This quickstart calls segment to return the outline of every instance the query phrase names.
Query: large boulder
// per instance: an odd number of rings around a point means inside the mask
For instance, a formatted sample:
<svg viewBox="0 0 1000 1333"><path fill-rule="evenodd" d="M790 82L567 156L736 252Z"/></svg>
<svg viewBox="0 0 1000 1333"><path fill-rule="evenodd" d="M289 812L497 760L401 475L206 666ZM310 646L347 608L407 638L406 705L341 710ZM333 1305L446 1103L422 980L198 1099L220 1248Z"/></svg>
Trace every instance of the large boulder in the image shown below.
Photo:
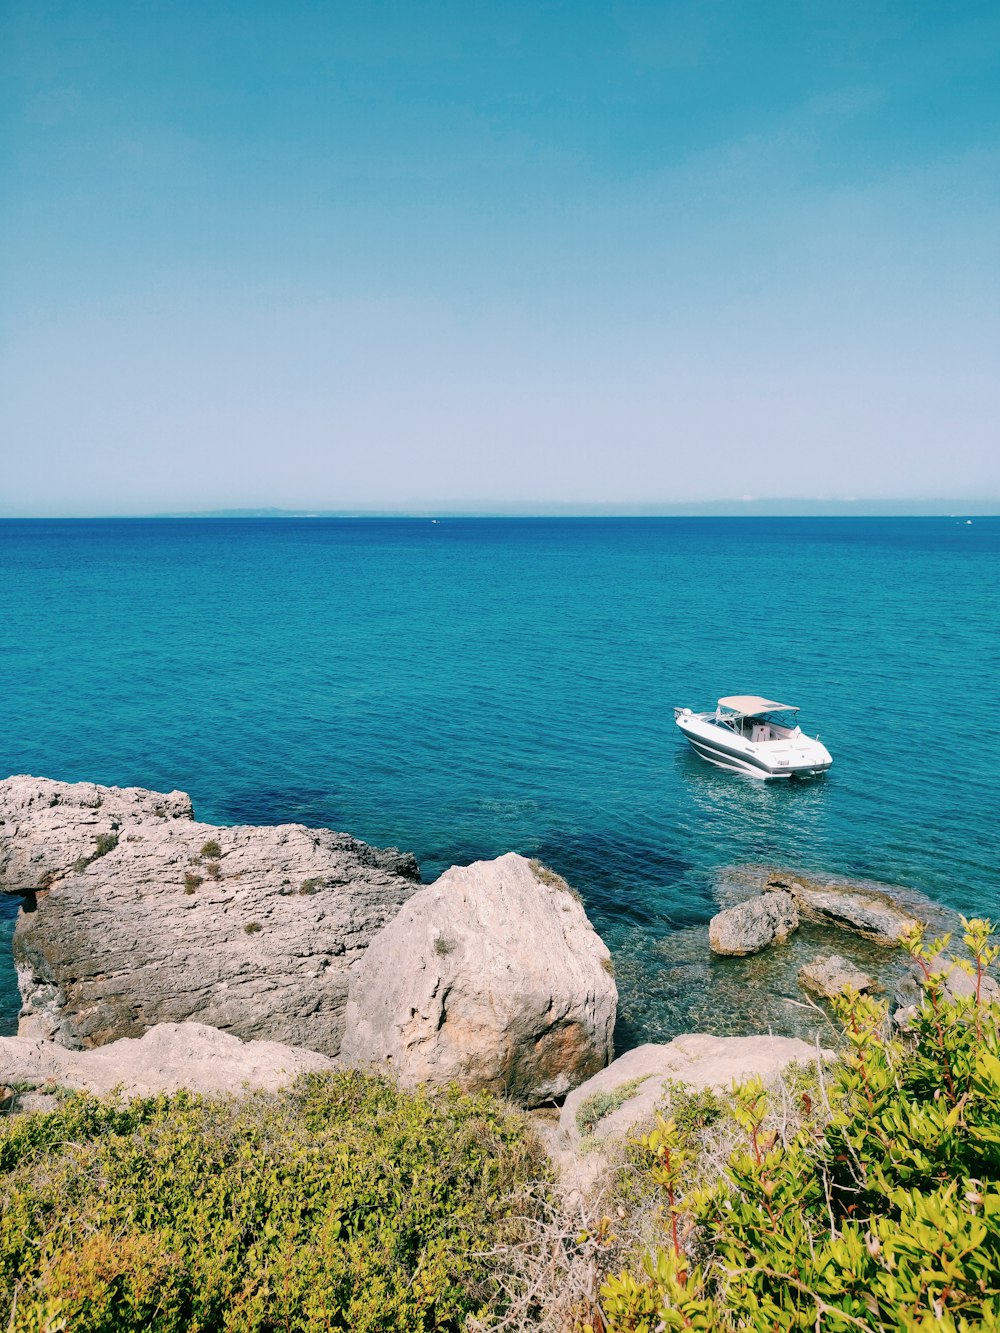
<svg viewBox="0 0 1000 1333"><path fill-rule="evenodd" d="M797 929L799 920L795 904L790 894L774 892L742 902L715 915L709 923L709 941L712 951L720 955L743 956L756 953L774 943L785 943L793 931Z"/></svg>
<svg viewBox="0 0 1000 1333"><path fill-rule="evenodd" d="M821 884L803 879L776 877L769 880L766 895L791 895L802 918L824 924L841 927L884 945L891 946L898 945L903 937L919 923L916 917L905 911L887 894L871 890L860 891L833 884Z"/></svg>
<svg viewBox="0 0 1000 1333"><path fill-rule="evenodd" d="M611 1057L617 997L608 950L590 924L578 898L560 877L514 853L489 861L452 869L413 896L376 939L351 973L342 1059L391 1071L407 1084L444 1085L454 1081L467 1090L489 1089L530 1107L560 1096L605 1065Z"/></svg>
<svg viewBox="0 0 1000 1333"><path fill-rule="evenodd" d="M18 777L0 783L0 889L24 896L13 945L23 1003L20 1035L50 1038L70 1048L90 1047L141 1034L159 1024L193 1020L246 1037L265 1037L336 1055L343 1028L349 967L417 887L418 871L412 856L371 847L345 834L298 825L222 827L195 822L187 796Z"/></svg>
<svg viewBox="0 0 1000 1333"><path fill-rule="evenodd" d="M29 1089L71 1088L103 1095L117 1088L125 1096L142 1096L173 1092L185 1088L208 1095L236 1094L248 1089L278 1090L305 1072L331 1072L337 1067L333 1060L318 1053L268 1041L246 1041L199 1023L168 1023L151 1028L139 1039L122 1039L88 1051L72 1051L56 1043L20 1037L0 1038L0 1087L15 1089L22 1095Z"/></svg>

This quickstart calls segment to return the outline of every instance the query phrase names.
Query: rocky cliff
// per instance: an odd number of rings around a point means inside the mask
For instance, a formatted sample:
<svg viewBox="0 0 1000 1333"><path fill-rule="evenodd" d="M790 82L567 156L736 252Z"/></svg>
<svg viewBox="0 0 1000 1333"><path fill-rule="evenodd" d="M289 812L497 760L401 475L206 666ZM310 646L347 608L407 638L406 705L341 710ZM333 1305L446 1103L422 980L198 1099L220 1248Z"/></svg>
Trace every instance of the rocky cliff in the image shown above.
<svg viewBox="0 0 1000 1333"><path fill-rule="evenodd" d="M196 822L188 796L19 776L0 782L0 890L21 894L24 900L13 942L23 1003L20 1033L53 1039L72 1049L98 1046L122 1037L137 1037L157 1024L194 1020L247 1038L267 1038L336 1055L343 1032L348 968L417 888L418 872L413 856L374 848L345 834L298 825L221 827Z"/></svg>

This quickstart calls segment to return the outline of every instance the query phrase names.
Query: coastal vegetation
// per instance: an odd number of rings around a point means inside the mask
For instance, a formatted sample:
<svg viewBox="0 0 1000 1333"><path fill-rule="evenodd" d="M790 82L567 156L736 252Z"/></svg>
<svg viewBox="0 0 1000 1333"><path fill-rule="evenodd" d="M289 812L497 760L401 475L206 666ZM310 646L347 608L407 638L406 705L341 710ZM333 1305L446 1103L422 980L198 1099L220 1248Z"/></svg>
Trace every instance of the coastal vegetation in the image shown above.
<svg viewBox="0 0 1000 1333"><path fill-rule="evenodd" d="M737 1330L955 1330L998 1327L1000 1314L1000 1006L983 1002L987 971L998 955L988 922L964 922L966 959L945 961L948 937L925 943L918 928L905 941L923 975L923 997L903 1032L891 1032L886 1004L850 990L836 1002L845 1047L828 1080L801 1095L795 1115L774 1102L758 1079L735 1089L724 1108L731 1148L719 1170L709 1146L719 1133L715 1107L706 1125L665 1114L636 1145L660 1194L665 1244L627 1265L604 1284L600 1306L584 1324L587 1333L649 1333L665 1329ZM968 994L949 1001L943 988L953 965L969 977Z"/></svg>
<svg viewBox="0 0 1000 1333"><path fill-rule="evenodd" d="M589 1191L562 1186L526 1116L489 1095L402 1090L389 1081L350 1071L304 1075L289 1091L212 1099L185 1093L131 1100L62 1094L56 1110L11 1116L0 1123L0 1322L16 1333L164 1331L423 1333L657 1333L678 1328L728 1333L805 1329L866 1333L963 1333L1000 1326L1000 1010L990 974L1000 955L989 922L964 920L961 957L951 958L949 937L926 940L918 927L904 940L921 980L917 1005L891 1017L888 1002L849 989L833 1001L833 1063L789 1067L778 1081L702 1090L668 1082L653 1121L610 1149L611 1168ZM600 1153L602 1123L635 1086L581 1103L589 1161Z"/></svg>
<svg viewBox="0 0 1000 1333"><path fill-rule="evenodd" d="M583 1100L576 1113L577 1126L582 1136L591 1133L600 1121L622 1106L643 1082L643 1078L635 1078L620 1084L616 1088L593 1094Z"/></svg>
<svg viewBox="0 0 1000 1333"><path fill-rule="evenodd" d="M54 1112L11 1117L0 1131L0 1325L16 1333L91 1333L334 1330L369 1333L379 1330L454 1330L497 1307L497 1289L484 1253L501 1240L517 1241L526 1184L546 1175L545 1163L523 1119L489 1096L405 1094L382 1080L346 1071L332 1076L304 1076L289 1093L216 1101L185 1093L130 1101L69 1094Z"/></svg>
<svg viewBox="0 0 1000 1333"><path fill-rule="evenodd" d="M566 893L582 904L583 900L579 892L571 887L565 878L537 859L531 859L529 863L532 871L539 882Z"/></svg>

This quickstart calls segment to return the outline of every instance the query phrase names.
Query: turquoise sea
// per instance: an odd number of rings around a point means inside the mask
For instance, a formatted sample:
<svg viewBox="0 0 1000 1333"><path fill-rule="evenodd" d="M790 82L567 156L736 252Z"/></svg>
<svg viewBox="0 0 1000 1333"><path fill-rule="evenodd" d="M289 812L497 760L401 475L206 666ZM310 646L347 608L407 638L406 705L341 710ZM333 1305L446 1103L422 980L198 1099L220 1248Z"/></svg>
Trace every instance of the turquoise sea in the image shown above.
<svg viewBox="0 0 1000 1333"><path fill-rule="evenodd" d="M427 881L449 865L514 849L544 859L574 884L617 959L622 1000L619 1047L683 1028L703 973L671 972L664 941L711 916L719 867L763 861L903 883L962 910L1000 913L997 771L1000 741L1000 519L703 519L180 520L0 522L0 629L3 712L0 771L190 791L200 818L224 822L305 821L415 851ZM689 754L673 724L672 706L709 707L720 694L755 691L802 705L804 729L820 733L836 760L830 775L811 784L767 785L716 770ZM13 1030L18 1000L6 943L0 964L0 1031ZM9 939L16 902L4 901L0 928Z"/></svg>

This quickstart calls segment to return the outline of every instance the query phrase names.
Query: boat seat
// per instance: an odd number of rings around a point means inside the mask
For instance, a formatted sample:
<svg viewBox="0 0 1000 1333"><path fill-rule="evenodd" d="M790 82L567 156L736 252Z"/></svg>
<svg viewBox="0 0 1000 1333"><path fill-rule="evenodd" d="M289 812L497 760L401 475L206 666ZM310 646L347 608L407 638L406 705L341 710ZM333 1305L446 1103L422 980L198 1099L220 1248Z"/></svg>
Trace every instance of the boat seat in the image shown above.
<svg viewBox="0 0 1000 1333"><path fill-rule="evenodd" d="M762 725L754 725L751 734L751 742L754 743L770 740L770 727L765 724Z"/></svg>

